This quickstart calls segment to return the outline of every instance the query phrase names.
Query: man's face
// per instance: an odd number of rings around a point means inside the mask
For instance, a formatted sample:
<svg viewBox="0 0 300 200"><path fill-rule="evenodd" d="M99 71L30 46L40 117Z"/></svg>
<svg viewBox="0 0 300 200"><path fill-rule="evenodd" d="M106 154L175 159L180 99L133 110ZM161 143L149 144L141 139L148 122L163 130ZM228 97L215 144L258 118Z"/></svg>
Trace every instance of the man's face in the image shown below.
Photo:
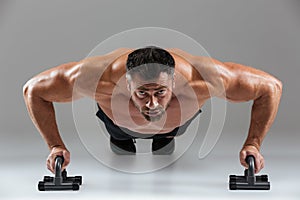
<svg viewBox="0 0 300 200"><path fill-rule="evenodd" d="M136 107L145 118L146 120L151 121L157 121L161 119L165 112L168 107L172 97L172 89L174 85L173 81L171 76L166 73L161 73L157 79L149 81L149 80L146 81L142 79L137 75L133 76L131 81L128 81L128 87L131 93L131 98L133 102Z"/></svg>

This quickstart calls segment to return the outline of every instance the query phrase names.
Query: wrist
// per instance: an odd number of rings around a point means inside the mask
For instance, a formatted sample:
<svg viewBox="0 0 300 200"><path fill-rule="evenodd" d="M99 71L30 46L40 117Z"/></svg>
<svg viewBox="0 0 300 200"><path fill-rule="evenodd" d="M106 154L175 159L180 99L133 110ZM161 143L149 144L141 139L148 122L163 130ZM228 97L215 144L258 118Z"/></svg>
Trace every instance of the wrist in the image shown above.
<svg viewBox="0 0 300 200"><path fill-rule="evenodd" d="M248 146L252 146L254 147L259 151L260 151L261 143L262 139L258 137L251 137L249 135L245 142L243 146L244 147Z"/></svg>
<svg viewBox="0 0 300 200"><path fill-rule="evenodd" d="M245 143L243 146L243 148L249 147L253 147L257 149L259 152L260 150L260 146L258 144L252 143Z"/></svg>
<svg viewBox="0 0 300 200"><path fill-rule="evenodd" d="M66 149L65 145L63 144L54 144L56 145L51 145L50 144L49 149L52 150L56 148L59 148Z"/></svg>

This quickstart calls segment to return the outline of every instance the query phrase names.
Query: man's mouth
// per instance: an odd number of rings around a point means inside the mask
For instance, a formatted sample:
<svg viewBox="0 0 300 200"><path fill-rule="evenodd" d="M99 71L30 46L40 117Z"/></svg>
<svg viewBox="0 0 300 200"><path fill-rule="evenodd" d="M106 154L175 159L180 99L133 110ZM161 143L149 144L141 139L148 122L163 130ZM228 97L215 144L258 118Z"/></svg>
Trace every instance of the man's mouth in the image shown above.
<svg viewBox="0 0 300 200"><path fill-rule="evenodd" d="M152 117L155 116L159 115L161 112L160 110L154 110L152 111L147 111L145 112L147 115Z"/></svg>

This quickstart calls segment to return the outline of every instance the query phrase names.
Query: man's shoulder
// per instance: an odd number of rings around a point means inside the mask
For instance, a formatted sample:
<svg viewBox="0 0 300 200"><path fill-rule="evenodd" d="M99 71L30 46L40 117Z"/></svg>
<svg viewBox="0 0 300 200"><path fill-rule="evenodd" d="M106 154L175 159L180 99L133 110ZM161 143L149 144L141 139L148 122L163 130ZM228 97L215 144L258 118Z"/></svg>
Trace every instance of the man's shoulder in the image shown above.
<svg viewBox="0 0 300 200"><path fill-rule="evenodd" d="M99 67L99 64L106 65L111 63L120 57L125 54L129 54L133 49L127 48L118 48L118 49L111 51L102 55L92 56L86 58L81 61L82 64L89 66L94 65L98 65Z"/></svg>
<svg viewBox="0 0 300 200"><path fill-rule="evenodd" d="M82 59L79 63L79 64L81 67L81 74L90 76L95 74L100 75L102 74L113 66L114 63L118 63L121 57L128 53L132 51L131 49L127 48L120 48L110 52L103 55L93 56Z"/></svg>
<svg viewBox="0 0 300 200"><path fill-rule="evenodd" d="M167 49L171 54L173 57L178 58L184 60L189 63L194 67L196 68L211 65L209 64L213 64L213 60L211 57L207 56L196 55L183 50L178 48L169 48L171 49Z"/></svg>

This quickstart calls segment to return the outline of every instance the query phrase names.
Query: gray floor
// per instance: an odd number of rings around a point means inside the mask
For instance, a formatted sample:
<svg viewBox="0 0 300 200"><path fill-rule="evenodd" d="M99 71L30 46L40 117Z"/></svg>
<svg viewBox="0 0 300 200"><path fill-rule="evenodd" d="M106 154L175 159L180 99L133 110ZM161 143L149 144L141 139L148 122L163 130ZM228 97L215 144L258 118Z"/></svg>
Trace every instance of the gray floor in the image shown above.
<svg viewBox="0 0 300 200"><path fill-rule="evenodd" d="M297 140L291 140L275 139L279 134L273 133L272 137L265 141L263 151L266 161L266 166L260 174L268 174L271 182L271 191L228 191L228 176L231 174L241 174L243 170L238 161L238 150L243 138L237 136L234 141L228 134L223 134L213 151L203 160L198 159L199 143L201 142L197 138L187 152L174 163L166 168L150 173L136 174L124 173L111 169L100 163L89 154L82 146L79 140L69 141L69 148L72 153L72 162L68 168L69 175L82 175L84 182L79 192L41 192L37 191L37 183L45 175L50 175L46 169L44 164L48 152L41 140L33 141L27 141L25 138L21 141L7 137L6 142L2 141L1 162L0 170L1 176L0 199L98 199L102 198L109 199L200 199L262 199L266 200L271 199L284 199L289 200L296 199L300 199L300 190L299 182L300 176L298 171L300 163L299 159L300 151L297 147ZM113 154L112 159L118 159Z"/></svg>

